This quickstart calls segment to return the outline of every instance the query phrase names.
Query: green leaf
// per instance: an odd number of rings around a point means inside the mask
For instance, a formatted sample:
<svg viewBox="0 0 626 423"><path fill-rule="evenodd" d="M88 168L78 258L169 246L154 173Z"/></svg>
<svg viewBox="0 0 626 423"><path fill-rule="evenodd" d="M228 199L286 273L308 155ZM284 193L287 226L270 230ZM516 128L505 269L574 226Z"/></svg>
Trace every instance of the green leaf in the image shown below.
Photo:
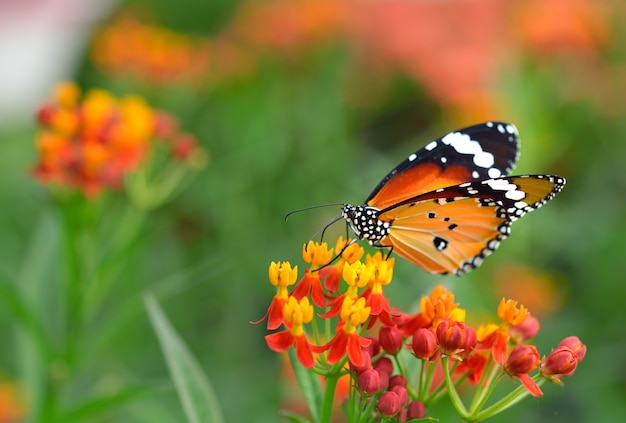
<svg viewBox="0 0 626 423"><path fill-rule="evenodd" d="M58 223L50 213L44 212L35 226L19 268L15 286L4 286L1 293L8 296L4 301L20 324L15 329L15 354L17 358L18 378L21 384L29 388L29 412L26 422L37 422L46 421L49 407L54 401L53 394L49 389L49 361L55 353L51 342L52 336L60 337L58 333L54 333L55 324L60 320L60 315L51 310L50 303L60 301L54 291L60 289L53 283L58 259L59 243L59 232Z"/></svg>
<svg viewBox="0 0 626 423"><path fill-rule="evenodd" d="M158 338L165 357L172 378L189 423L222 423L223 419L220 408L211 385L200 366L170 323L152 294L147 293L144 297L150 319Z"/></svg>
<svg viewBox="0 0 626 423"><path fill-rule="evenodd" d="M301 365L295 354L295 349L293 348L289 350L289 355L293 370L300 389L304 396L313 420L318 422L320 414L320 410L322 402L322 389L320 380L318 375Z"/></svg>
<svg viewBox="0 0 626 423"><path fill-rule="evenodd" d="M151 387L133 387L110 395L106 395L91 399L68 413L60 419L65 423L82 422L87 419L125 403L133 401L142 397L152 396L155 392L155 389Z"/></svg>

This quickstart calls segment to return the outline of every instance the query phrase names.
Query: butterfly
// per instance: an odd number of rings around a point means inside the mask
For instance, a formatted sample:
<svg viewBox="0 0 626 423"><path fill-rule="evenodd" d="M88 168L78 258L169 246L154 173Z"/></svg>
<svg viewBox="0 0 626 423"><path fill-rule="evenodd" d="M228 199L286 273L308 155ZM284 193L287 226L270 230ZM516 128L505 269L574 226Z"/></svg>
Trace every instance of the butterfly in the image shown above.
<svg viewBox="0 0 626 423"><path fill-rule="evenodd" d="M535 175L507 176L513 169L519 155L519 138L517 128L511 124L493 121L457 130L430 142L426 146L410 155L383 178L362 205L342 204L341 215L357 238L351 242L363 240L376 247L386 248L432 274L451 274L460 275L478 267L486 257L498 248L502 240L509 236L511 223L528 213L540 207L562 190L567 180L560 176L543 174Z"/></svg>

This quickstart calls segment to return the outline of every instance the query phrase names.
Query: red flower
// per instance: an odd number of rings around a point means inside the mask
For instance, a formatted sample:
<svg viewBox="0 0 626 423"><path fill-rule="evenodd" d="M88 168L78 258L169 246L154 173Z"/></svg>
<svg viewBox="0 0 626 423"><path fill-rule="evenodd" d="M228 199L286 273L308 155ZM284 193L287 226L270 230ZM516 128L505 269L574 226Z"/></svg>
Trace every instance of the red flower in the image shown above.
<svg viewBox="0 0 626 423"><path fill-rule="evenodd" d="M420 359L430 359L437 351L437 340L434 334L430 330L423 328L419 328L421 329L416 330L412 338L412 349L416 357Z"/></svg>
<svg viewBox="0 0 626 423"><path fill-rule="evenodd" d="M290 329L268 335L265 338L266 342L271 350L278 352L284 352L294 345L296 349L296 356L303 366L307 368L312 368L315 364L312 352L312 347L307 340L303 325L310 322L314 316L313 308L306 297L298 302L294 297L290 297L288 302L284 308L284 319L286 326Z"/></svg>
<svg viewBox="0 0 626 423"><path fill-rule="evenodd" d="M528 374L536 368L540 361L539 354L535 346L529 345L517 345L511 352L503 366L504 371L511 376L518 378L531 395L538 397L543 395L543 393L534 381Z"/></svg>
<svg viewBox="0 0 626 423"><path fill-rule="evenodd" d="M473 384L477 384L481 379L485 370L488 359L486 355L478 353L475 353L470 356L461 360L455 369L455 373L459 374L463 374L468 373L467 380Z"/></svg>
<svg viewBox="0 0 626 423"><path fill-rule="evenodd" d="M576 370L579 360L577 355L573 350L568 347L563 345L558 347L549 354L547 358L544 358L541 363L540 370L541 374L545 377L556 382L560 382L560 378L570 376Z"/></svg>
<svg viewBox="0 0 626 423"><path fill-rule="evenodd" d="M379 391L381 387L380 375L378 371L372 369L368 369L360 374L358 377L357 384L358 389L366 395L369 396L373 395Z"/></svg>
<svg viewBox="0 0 626 423"><path fill-rule="evenodd" d="M297 277L298 267L292 268L290 262L272 262L268 270L270 283L277 287L277 292L271 302L267 312L261 319L251 323L257 324L268 318L267 329L272 330L277 329L283 322L284 308L288 301L288 287L294 284Z"/></svg>
<svg viewBox="0 0 626 423"><path fill-rule="evenodd" d="M316 351L328 351L327 361L331 364L337 363L347 354L351 362L357 366L362 366L364 361L361 347L368 347L372 341L357 334L357 326L362 324L369 318L370 308L365 306L365 299L361 299L355 300L347 296L344 300L340 316L341 321L337 327L337 333L333 339L325 345L320 347L316 347Z"/></svg>
<svg viewBox="0 0 626 423"><path fill-rule="evenodd" d="M389 391L383 393L379 399L376 407L380 414L384 416L390 417L396 415L400 410L402 405L401 400L397 393Z"/></svg>
<svg viewBox="0 0 626 423"><path fill-rule="evenodd" d="M571 349L577 356L579 362L582 361L586 353L587 348L580 340L577 336L569 336L564 339L559 343L558 347L565 346Z"/></svg>
<svg viewBox="0 0 626 423"><path fill-rule="evenodd" d="M298 282L292 292L291 295L298 299L301 299L305 297L310 296L314 304L318 307L326 307L326 300L318 272L309 272L307 268L304 275Z"/></svg>
<svg viewBox="0 0 626 423"><path fill-rule="evenodd" d="M381 326L379 333L379 338L380 346L389 354L394 355L399 352L402 348L403 344L403 338L401 332L394 326Z"/></svg>
<svg viewBox="0 0 626 423"><path fill-rule="evenodd" d="M531 315L528 315L525 320L518 325L513 325L509 327L509 332L514 341L518 343L534 338L538 332L540 328L540 324L537 318Z"/></svg>
<svg viewBox="0 0 626 423"><path fill-rule="evenodd" d="M439 347L439 351L443 354L450 356L454 356L463 351L462 347L465 341L465 325L461 322L449 320L444 320L437 326L436 333Z"/></svg>

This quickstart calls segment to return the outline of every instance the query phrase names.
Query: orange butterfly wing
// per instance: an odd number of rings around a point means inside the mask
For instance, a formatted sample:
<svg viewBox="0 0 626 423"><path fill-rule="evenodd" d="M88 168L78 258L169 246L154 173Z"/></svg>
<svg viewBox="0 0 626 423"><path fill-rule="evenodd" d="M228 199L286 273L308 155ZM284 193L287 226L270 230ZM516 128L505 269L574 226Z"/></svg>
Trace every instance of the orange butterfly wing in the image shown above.
<svg viewBox="0 0 626 423"><path fill-rule="evenodd" d="M393 247L393 251L430 273L439 274L454 273L458 275L478 267L486 256L499 247L500 241L508 236L511 222L542 205L562 189L565 183L564 178L548 175L527 175L514 177L491 179L462 184L437 190L414 198L380 212L378 219L389 224L389 234L379 241L380 245Z"/></svg>

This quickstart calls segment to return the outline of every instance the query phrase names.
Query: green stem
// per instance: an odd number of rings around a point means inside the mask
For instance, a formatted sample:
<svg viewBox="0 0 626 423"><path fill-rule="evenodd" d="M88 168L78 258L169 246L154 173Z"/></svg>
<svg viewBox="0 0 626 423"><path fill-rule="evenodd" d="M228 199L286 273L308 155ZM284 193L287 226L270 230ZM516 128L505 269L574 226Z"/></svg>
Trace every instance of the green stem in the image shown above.
<svg viewBox="0 0 626 423"><path fill-rule="evenodd" d="M320 417L320 423L329 423L331 422L334 399L335 392L339 378L339 376L334 374L326 376L325 381L324 393Z"/></svg>
<svg viewBox="0 0 626 423"><path fill-rule="evenodd" d="M484 376L487 372L484 373L480 383L479 387L474 396L469 411L470 415L475 414L485 403L497 385L504 374L499 365L495 365L490 371L486 381L483 380Z"/></svg>
<svg viewBox="0 0 626 423"><path fill-rule="evenodd" d="M488 369L490 369L492 364L492 357L490 353L488 360L482 373L481 378L477 386L478 387L473 396L472 401L469 408L471 414L472 412L477 409L477 405L482 397L487 385L485 378L489 377L487 375L493 373L493 368L489 373Z"/></svg>
<svg viewBox="0 0 626 423"><path fill-rule="evenodd" d="M80 336L81 319L82 311L82 301L81 282L82 272L79 255L79 241L80 229L77 230L76 226L82 226L82 217L76 208L76 204L70 203L61 206L61 210L63 225L63 258L65 271L66 287L65 285L66 318L65 358L69 366L72 368L75 360L76 342Z"/></svg>
<svg viewBox="0 0 626 423"><path fill-rule="evenodd" d="M445 355L441 355L441 365L442 363L445 379L445 381L451 401L453 406L457 412L462 418L467 419L468 414L466 409L458 394L454 385L452 381L449 366L449 357Z"/></svg>
<svg viewBox="0 0 626 423"><path fill-rule="evenodd" d="M429 362L427 364L427 372L426 377L423 388L422 394L422 398L425 400L427 397L429 393L429 391L432 386L432 379L433 379L436 368L436 364Z"/></svg>
<svg viewBox="0 0 626 423"><path fill-rule="evenodd" d="M373 412L375 407L377 403L378 398L376 397L371 397L368 402L366 406L362 409L361 414L359 420L361 422L367 422L372 421Z"/></svg>
<svg viewBox="0 0 626 423"><path fill-rule="evenodd" d="M478 422L479 421L484 420L505 410L514 405L529 395L528 390L522 385L520 385L511 392L501 399L489 407L472 416L471 415L472 421ZM533 378L539 387L547 380L538 374Z"/></svg>
<svg viewBox="0 0 626 423"><path fill-rule="evenodd" d="M124 270L123 266L127 264L127 260L130 255L133 246L141 235L146 216L146 212L130 205L124 210L124 214L111 236L111 241L107 247L106 256L98 264L91 279L89 284L86 288L85 299L85 306L89 313L86 317L86 321L90 321L98 313L102 299L108 292L115 278Z"/></svg>

